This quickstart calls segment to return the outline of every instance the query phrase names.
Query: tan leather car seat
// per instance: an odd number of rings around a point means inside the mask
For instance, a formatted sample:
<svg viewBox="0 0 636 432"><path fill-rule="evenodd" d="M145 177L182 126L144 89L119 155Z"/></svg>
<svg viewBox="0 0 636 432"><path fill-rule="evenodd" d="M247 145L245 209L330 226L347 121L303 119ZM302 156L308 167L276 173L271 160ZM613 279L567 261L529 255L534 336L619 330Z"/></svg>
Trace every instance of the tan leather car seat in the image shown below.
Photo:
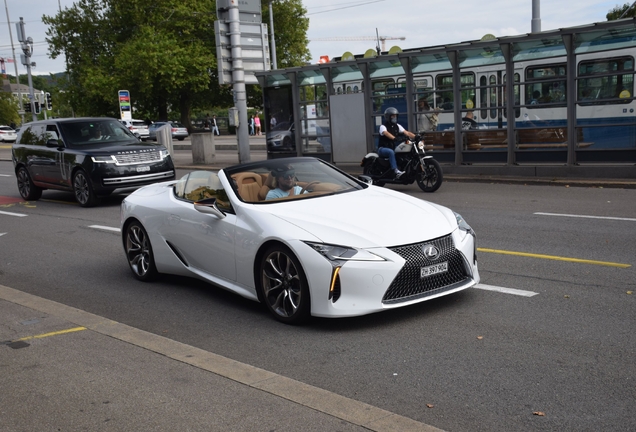
<svg viewBox="0 0 636 432"><path fill-rule="evenodd" d="M247 202L255 202L259 201L259 192L262 186L262 180L260 175L252 172L245 172L241 173L237 173L231 177L236 181L239 194L242 199Z"/></svg>

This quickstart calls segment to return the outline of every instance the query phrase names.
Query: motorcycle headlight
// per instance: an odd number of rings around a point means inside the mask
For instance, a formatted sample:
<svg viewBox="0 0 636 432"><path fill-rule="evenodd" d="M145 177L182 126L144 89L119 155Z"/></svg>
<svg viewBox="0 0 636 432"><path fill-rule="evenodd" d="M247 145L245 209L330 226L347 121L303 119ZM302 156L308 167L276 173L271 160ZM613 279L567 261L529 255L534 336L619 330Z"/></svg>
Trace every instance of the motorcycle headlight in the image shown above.
<svg viewBox="0 0 636 432"><path fill-rule="evenodd" d="M363 249L320 243L304 242L330 261L385 261L385 259Z"/></svg>
<svg viewBox="0 0 636 432"><path fill-rule="evenodd" d="M420 150L424 150L425 146L424 142L423 141L419 141L417 145L417 146Z"/></svg>

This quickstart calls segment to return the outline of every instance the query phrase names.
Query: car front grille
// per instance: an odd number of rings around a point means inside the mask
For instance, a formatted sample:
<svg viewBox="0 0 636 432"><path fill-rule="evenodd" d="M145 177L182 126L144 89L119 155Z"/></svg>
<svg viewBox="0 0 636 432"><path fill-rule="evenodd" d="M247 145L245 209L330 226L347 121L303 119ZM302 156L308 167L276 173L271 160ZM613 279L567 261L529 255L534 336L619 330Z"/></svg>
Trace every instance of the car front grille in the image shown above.
<svg viewBox="0 0 636 432"><path fill-rule="evenodd" d="M387 290L382 301L386 304L395 304L433 295L459 287L471 280L466 271L462 255L455 247L451 235L420 243L389 248L407 261ZM421 268L448 261L448 271L423 278L421 276ZM423 246L433 244L441 252L435 260L428 259L423 252Z"/></svg>
<svg viewBox="0 0 636 432"><path fill-rule="evenodd" d="M149 163L161 161L161 156L159 151L143 151L141 152L118 154L114 155L117 165L129 165Z"/></svg>

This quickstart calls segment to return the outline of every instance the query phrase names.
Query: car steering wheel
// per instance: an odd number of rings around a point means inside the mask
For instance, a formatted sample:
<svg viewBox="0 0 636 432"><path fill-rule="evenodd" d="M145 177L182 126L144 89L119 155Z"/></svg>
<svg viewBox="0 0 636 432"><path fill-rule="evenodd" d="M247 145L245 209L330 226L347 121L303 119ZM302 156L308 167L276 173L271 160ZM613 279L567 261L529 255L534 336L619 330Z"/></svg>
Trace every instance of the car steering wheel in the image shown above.
<svg viewBox="0 0 636 432"><path fill-rule="evenodd" d="M312 182L311 182L301 189L299 195L302 195L308 188L317 184L321 182L317 181L314 181Z"/></svg>

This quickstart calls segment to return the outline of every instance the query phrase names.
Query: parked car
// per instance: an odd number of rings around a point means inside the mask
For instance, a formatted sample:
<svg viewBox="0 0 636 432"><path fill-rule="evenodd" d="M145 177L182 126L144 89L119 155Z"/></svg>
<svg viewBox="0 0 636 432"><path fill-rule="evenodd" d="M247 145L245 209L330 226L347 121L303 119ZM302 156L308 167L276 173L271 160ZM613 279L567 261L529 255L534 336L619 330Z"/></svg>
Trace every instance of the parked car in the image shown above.
<svg viewBox="0 0 636 432"><path fill-rule="evenodd" d="M287 151L295 149L295 131L293 122L279 122L274 128L267 132L266 137L267 150L272 152L277 151Z"/></svg>
<svg viewBox="0 0 636 432"><path fill-rule="evenodd" d="M181 124L177 122L156 122L152 124L148 127L149 135L149 139L157 142L157 130L161 127L169 124L171 127L171 133L172 139L176 139L182 141L189 136L188 130Z"/></svg>
<svg viewBox="0 0 636 432"><path fill-rule="evenodd" d="M1 127L0 125L0 142L15 142L17 137L16 132L14 129L9 126L2 125Z"/></svg>
<svg viewBox="0 0 636 432"><path fill-rule="evenodd" d="M120 120L134 135L143 141L147 140L149 136L148 125L142 120L131 119L133 120Z"/></svg>
<svg viewBox="0 0 636 432"><path fill-rule="evenodd" d="M12 155L19 192L24 200L38 200L45 189L71 190L79 204L84 207L95 205L98 201L99 196L105 196L119 189L137 188L144 185L176 178L172 159L164 146L148 143L142 143L118 120L111 118L81 118L53 119L29 123L23 126L12 148Z"/></svg>
<svg viewBox="0 0 636 432"><path fill-rule="evenodd" d="M125 197L121 207L121 231L124 253L135 278L148 282L162 273L198 278L263 304L277 320L287 323L299 323L311 316L344 317L368 314L411 305L472 287L481 281L476 258L476 234L460 215L445 207L395 191L371 185L371 178L355 178L314 157L272 159L238 165L217 171L192 171L179 180L145 187ZM290 188L286 197L276 185L283 179ZM385 229L386 222L400 220Z"/></svg>

